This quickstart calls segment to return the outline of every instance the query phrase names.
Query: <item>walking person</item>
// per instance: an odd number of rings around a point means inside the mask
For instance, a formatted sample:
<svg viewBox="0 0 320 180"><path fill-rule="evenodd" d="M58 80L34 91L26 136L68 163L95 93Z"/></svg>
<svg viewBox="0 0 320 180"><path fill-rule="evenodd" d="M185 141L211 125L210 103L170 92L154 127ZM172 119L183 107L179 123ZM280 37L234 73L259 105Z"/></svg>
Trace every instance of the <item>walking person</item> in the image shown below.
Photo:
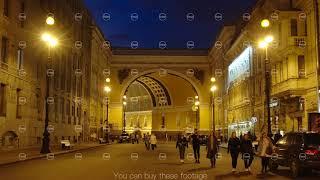
<svg viewBox="0 0 320 180"><path fill-rule="evenodd" d="M194 153L195 163L200 163L200 142L199 135L197 129L195 129L195 131L193 135L191 136L192 140L193 149Z"/></svg>
<svg viewBox="0 0 320 180"><path fill-rule="evenodd" d="M180 162L183 163L184 163L185 155L185 151L187 147L188 149L188 142L186 138L187 137L185 137L180 134L178 135L178 139L176 143L176 148L179 148Z"/></svg>
<svg viewBox="0 0 320 180"><path fill-rule="evenodd" d="M157 140L156 136L155 136L153 132L150 138L151 149L154 150L156 148Z"/></svg>
<svg viewBox="0 0 320 180"><path fill-rule="evenodd" d="M242 153L242 159L244 160L245 170L245 171L250 173L250 167L254 158L254 152L252 142L250 138L249 140L249 136L248 134L244 134L243 138L241 142L240 149Z"/></svg>
<svg viewBox="0 0 320 180"><path fill-rule="evenodd" d="M135 139L137 144L139 144L139 138L140 138L138 133L137 135L136 133Z"/></svg>
<svg viewBox="0 0 320 180"><path fill-rule="evenodd" d="M149 133L148 133L144 135L144 140L146 149L149 150L150 150L150 138Z"/></svg>
<svg viewBox="0 0 320 180"><path fill-rule="evenodd" d="M135 140L135 134L133 132L130 136L132 144L134 144Z"/></svg>
<svg viewBox="0 0 320 180"><path fill-rule="evenodd" d="M236 137L236 132L232 132L231 137L229 139L228 144L228 148L227 152L230 153L232 160L232 172L236 172L237 162L238 157L240 149L240 141L238 137Z"/></svg>
<svg viewBox="0 0 320 180"><path fill-rule="evenodd" d="M258 146L257 155L261 157L261 164L262 166L261 173L265 173L267 172L267 168L269 163L269 159L271 156L273 152L273 145L272 140L268 137L266 133L262 133L262 134L258 143Z"/></svg>
<svg viewBox="0 0 320 180"><path fill-rule="evenodd" d="M209 160L210 158L211 168L214 168L216 163L216 155L218 151L218 142L216 136L215 136L213 131L212 131L209 136L208 138L207 147L207 157Z"/></svg>

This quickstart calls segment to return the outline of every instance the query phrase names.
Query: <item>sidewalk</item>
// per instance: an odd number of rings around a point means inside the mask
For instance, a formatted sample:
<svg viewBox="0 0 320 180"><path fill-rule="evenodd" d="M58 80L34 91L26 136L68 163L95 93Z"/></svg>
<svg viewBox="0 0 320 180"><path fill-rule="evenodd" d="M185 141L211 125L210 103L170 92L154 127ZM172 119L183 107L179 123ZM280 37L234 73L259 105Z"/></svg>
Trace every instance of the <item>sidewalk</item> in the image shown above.
<svg viewBox="0 0 320 180"><path fill-rule="evenodd" d="M41 154L40 151L41 147L33 147L29 148L20 149L8 150L0 150L0 166L7 165L19 162L24 161L35 159L46 158L48 154ZM62 150L60 146L58 147L59 146L50 147L51 152L50 156L51 158L57 155L58 155L75 152L79 151L98 147L103 146L108 144L89 143L87 144L76 144L72 149L68 150Z"/></svg>

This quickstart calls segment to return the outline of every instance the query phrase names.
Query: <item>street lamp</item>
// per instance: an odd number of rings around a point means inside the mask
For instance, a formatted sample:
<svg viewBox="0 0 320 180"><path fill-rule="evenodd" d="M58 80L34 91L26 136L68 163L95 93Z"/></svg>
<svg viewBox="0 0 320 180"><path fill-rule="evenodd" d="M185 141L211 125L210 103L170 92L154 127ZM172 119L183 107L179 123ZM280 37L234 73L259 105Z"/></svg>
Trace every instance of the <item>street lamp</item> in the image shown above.
<svg viewBox="0 0 320 180"><path fill-rule="evenodd" d="M195 107L196 115L196 129L199 129L199 107L200 103L199 98L198 96L195 96L194 109Z"/></svg>
<svg viewBox="0 0 320 180"><path fill-rule="evenodd" d="M123 97L123 130L121 131L125 132L126 124L126 119L125 114L126 116L125 112L127 103L126 101L126 97L127 98L125 94Z"/></svg>
<svg viewBox="0 0 320 180"><path fill-rule="evenodd" d="M265 88L266 102L267 116L268 134L269 135L271 135L272 134L271 129L271 121L270 102L270 88L271 84L270 79L271 81L270 72L270 63L268 57L268 46L273 42L274 38L272 35L266 35L259 43L259 48L264 49L265 51L265 70L264 68L265 74ZM271 25L270 24L269 20L265 19L261 21L261 27L263 28L267 28Z"/></svg>
<svg viewBox="0 0 320 180"><path fill-rule="evenodd" d="M106 126L106 143L109 143L109 125L108 120L109 114L108 109L109 111L109 94L111 91L110 82L110 78L106 78L106 83L108 84L104 87L104 91L105 91L107 95L106 98L106 118L105 122Z"/></svg>
<svg viewBox="0 0 320 180"><path fill-rule="evenodd" d="M46 19L46 24L49 25L54 25L55 21L54 16L52 13L49 13Z"/></svg>
<svg viewBox="0 0 320 180"><path fill-rule="evenodd" d="M216 79L213 77L211 77L211 86L210 90L212 93L212 124L213 132L215 132L215 119L214 104L214 100L215 96L214 98L214 93L217 89L217 86L215 85Z"/></svg>
<svg viewBox="0 0 320 180"><path fill-rule="evenodd" d="M50 53L51 49L52 48L58 45L58 40L53 36L49 33L43 33L41 36L42 42L43 40L46 44L48 48L48 61L46 67L47 65L46 84L46 95L45 114L45 123L43 135L41 151L39 152L42 154L46 154L51 152L49 142L50 144L50 133L48 132L49 116L49 99L53 99L50 96L49 88L50 84L50 78L52 75L52 73L49 73L49 70L52 70L51 72L55 72L49 67L49 62L51 62L51 57ZM46 21L46 24L49 25L53 25L54 23L54 18L50 16L50 18L48 17Z"/></svg>

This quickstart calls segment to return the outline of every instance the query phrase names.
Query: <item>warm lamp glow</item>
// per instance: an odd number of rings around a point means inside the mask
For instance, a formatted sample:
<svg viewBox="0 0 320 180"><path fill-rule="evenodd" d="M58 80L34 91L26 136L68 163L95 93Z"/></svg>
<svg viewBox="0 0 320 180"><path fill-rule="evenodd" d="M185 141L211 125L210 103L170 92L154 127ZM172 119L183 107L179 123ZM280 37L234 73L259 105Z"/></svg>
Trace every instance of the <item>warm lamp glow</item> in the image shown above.
<svg viewBox="0 0 320 180"><path fill-rule="evenodd" d="M269 44L265 41L260 41L259 44L259 48L266 48L268 45Z"/></svg>
<svg viewBox="0 0 320 180"><path fill-rule="evenodd" d="M46 20L46 24L50 25L54 25L55 21L53 16L48 16Z"/></svg>
<svg viewBox="0 0 320 180"><path fill-rule="evenodd" d="M215 82L217 80L213 77L211 77L211 82Z"/></svg>
<svg viewBox="0 0 320 180"><path fill-rule="evenodd" d="M274 39L275 38L271 35L267 35L269 36L266 36L264 41L267 43L271 43Z"/></svg>
<svg viewBox="0 0 320 180"><path fill-rule="evenodd" d="M110 82L110 78L106 78L106 82L109 83Z"/></svg>
<svg viewBox="0 0 320 180"><path fill-rule="evenodd" d="M265 19L261 21L261 27L266 28L270 26L270 21L267 19Z"/></svg>
<svg viewBox="0 0 320 180"><path fill-rule="evenodd" d="M214 85L209 89L213 92L216 91L217 87Z"/></svg>
<svg viewBox="0 0 320 180"><path fill-rule="evenodd" d="M52 47L57 46L58 42L58 40L54 37L48 33L43 33L41 37L41 38L44 42L48 43L48 45Z"/></svg>
<svg viewBox="0 0 320 180"><path fill-rule="evenodd" d="M111 90L112 89L108 86L105 86L104 88L104 92L105 90L108 94Z"/></svg>
<svg viewBox="0 0 320 180"><path fill-rule="evenodd" d="M123 104L125 107L127 104L127 102L124 101Z"/></svg>
<svg viewBox="0 0 320 180"><path fill-rule="evenodd" d="M197 106L199 106L200 102L198 101L196 101L195 104Z"/></svg>

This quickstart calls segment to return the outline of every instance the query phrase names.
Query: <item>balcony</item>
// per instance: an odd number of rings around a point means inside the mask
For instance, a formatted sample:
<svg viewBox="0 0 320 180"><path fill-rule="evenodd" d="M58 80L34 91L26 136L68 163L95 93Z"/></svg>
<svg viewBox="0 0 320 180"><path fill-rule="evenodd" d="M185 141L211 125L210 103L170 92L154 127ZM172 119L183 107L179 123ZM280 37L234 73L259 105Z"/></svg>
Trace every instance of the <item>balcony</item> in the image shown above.
<svg viewBox="0 0 320 180"><path fill-rule="evenodd" d="M307 36L288 36L287 40L280 44L279 49L279 55L286 55L293 52L299 54L303 54L307 46Z"/></svg>
<svg viewBox="0 0 320 180"><path fill-rule="evenodd" d="M305 79L299 79L295 78L293 79L289 79L285 81L272 85L272 89L271 92L272 96L292 95L301 95L301 92L305 90Z"/></svg>

